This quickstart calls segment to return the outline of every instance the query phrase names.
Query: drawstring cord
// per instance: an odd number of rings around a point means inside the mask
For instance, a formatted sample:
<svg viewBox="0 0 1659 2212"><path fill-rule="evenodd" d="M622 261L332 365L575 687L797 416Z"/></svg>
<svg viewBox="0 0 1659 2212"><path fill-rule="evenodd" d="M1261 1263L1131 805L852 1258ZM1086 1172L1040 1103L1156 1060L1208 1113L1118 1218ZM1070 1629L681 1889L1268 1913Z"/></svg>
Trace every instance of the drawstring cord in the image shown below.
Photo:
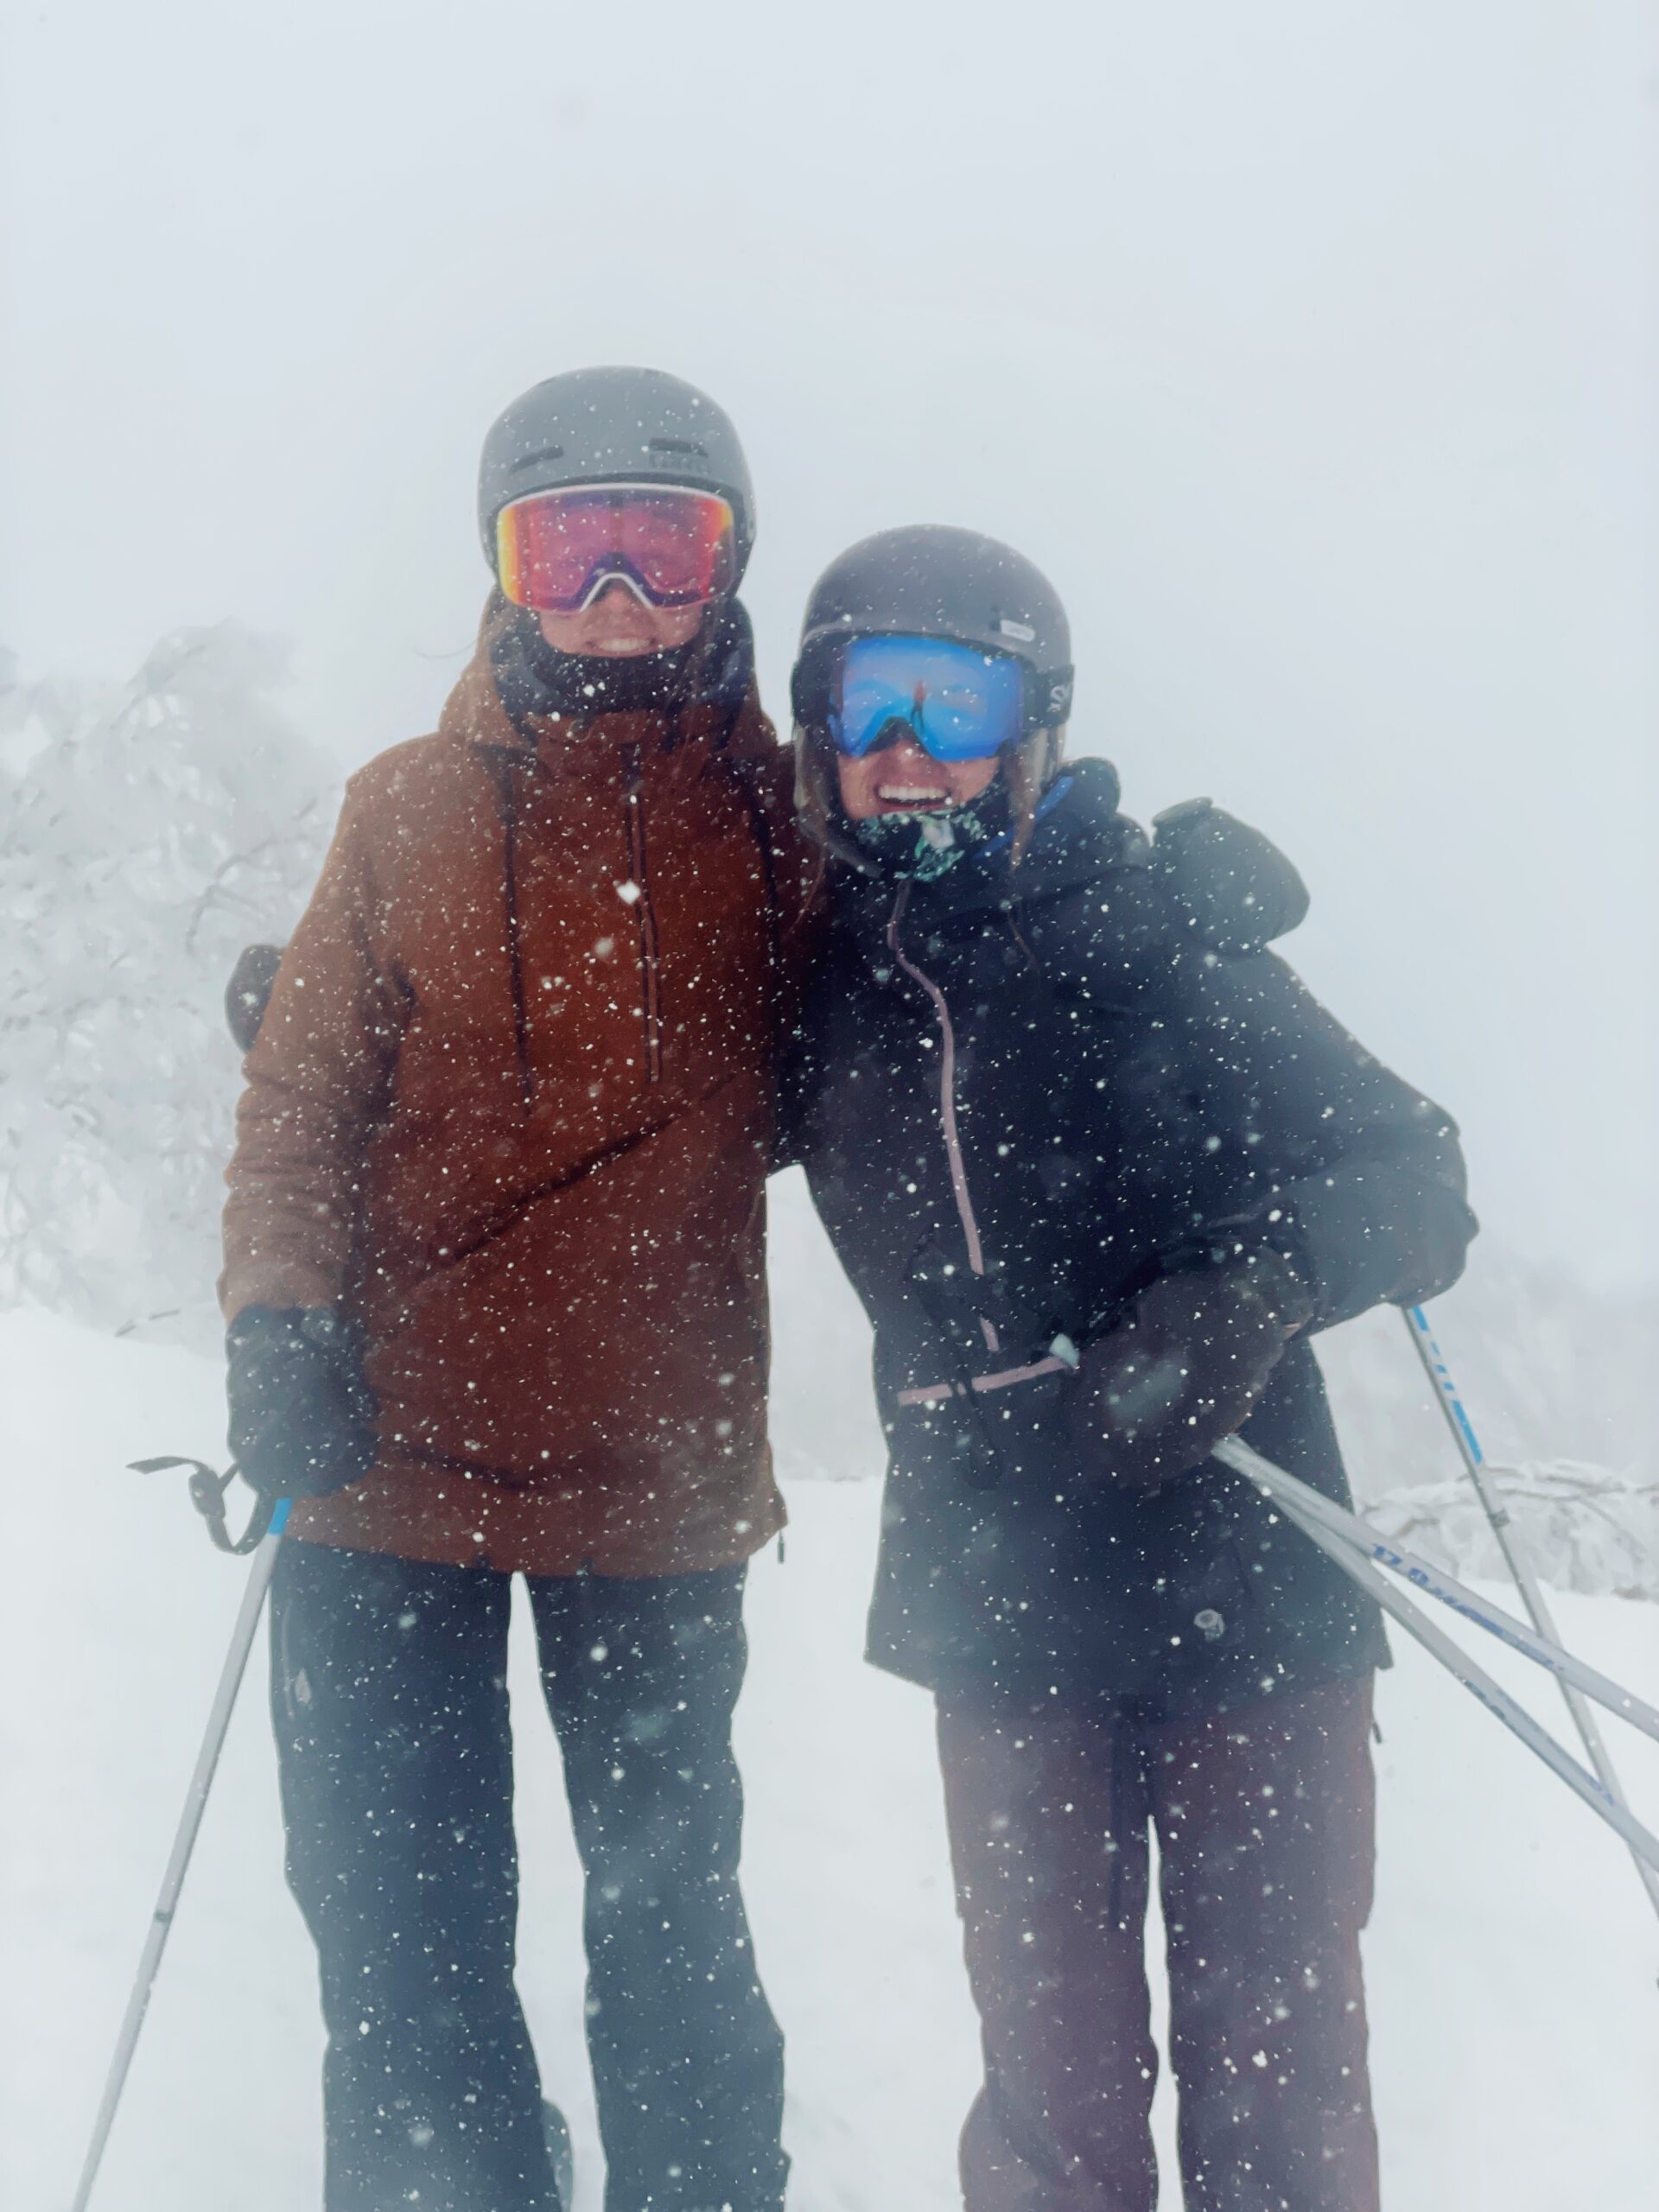
<svg viewBox="0 0 1659 2212"><path fill-rule="evenodd" d="M517 873L518 800L511 757L493 763L504 835L504 896L506 944L514 1022L516 1058L523 1110L528 1116L534 1103L534 1086L529 1046L528 1020L524 989Z"/></svg>
<svg viewBox="0 0 1659 2212"><path fill-rule="evenodd" d="M941 1122L952 1191L964 1239L970 1271L975 1278L983 1281L988 1274L957 1124L956 1097L956 1034L945 995L935 981L906 955L900 934L912 884L907 880L901 884L887 928L886 941L898 966L924 991L933 1007L941 1042L939 1094ZM994 1353L1002 1349L995 1323L982 1312L979 1322L987 1349Z"/></svg>
<svg viewBox="0 0 1659 2212"><path fill-rule="evenodd" d="M523 1110L527 1116L533 1109L535 1091L523 965L522 929L518 902L517 855L518 810L514 771L519 762L508 749L492 747L491 770L496 787L504 840L504 903L507 953L514 1023L516 1063ZM688 703L694 703L719 640L707 625L692 660L692 701L681 702L671 711L668 749L672 751L683 737L683 721ZM778 964L776 900L770 849L760 824L754 824L766 881L774 974ZM641 950L648 966L647 998L653 1002L647 1026L654 1023L655 969L657 953L653 944ZM649 919L642 914L642 931Z"/></svg>
<svg viewBox="0 0 1659 2212"><path fill-rule="evenodd" d="M770 985L770 1014L774 1065L780 1065L788 1042L785 1031L785 991L776 862L764 810L740 760L722 753L717 756L725 763L745 809L760 864L765 893Z"/></svg>

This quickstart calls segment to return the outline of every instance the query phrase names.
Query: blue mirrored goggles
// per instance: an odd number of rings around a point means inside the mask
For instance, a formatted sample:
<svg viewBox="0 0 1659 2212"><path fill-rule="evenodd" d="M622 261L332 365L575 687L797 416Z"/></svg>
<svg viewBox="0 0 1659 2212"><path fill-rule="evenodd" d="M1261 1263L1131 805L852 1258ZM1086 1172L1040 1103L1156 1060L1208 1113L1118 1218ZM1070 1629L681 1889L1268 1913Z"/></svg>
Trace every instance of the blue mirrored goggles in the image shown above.
<svg viewBox="0 0 1659 2212"><path fill-rule="evenodd" d="M845 647L825 719L831 741L843 756L858 758L907 733L929 756L943 763L987 759L1025 734L1026 674L1021 661L951 639L903 635L871 635L855 639Z"/></svg>

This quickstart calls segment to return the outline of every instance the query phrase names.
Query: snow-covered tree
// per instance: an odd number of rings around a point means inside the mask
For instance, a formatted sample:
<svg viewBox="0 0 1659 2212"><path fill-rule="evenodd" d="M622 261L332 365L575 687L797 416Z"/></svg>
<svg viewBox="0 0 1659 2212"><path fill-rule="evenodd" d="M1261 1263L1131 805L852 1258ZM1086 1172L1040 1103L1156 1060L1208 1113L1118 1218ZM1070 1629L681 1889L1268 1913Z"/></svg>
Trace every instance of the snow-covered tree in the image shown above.
<svg viewBox="0 0 1659 2212"><path fill-rule="evenodd" d="M1600 1291L1559 1266L1530 1262L1488 1236L1475 1243L1466 1276L1431 1309L1433 1326L1463 1392L1517 1537L1537 1574L1560 1587L1659 1598L1659 1401L1650 1383L1659 1307L1653 1291ZM1318 1340L1350 1471L1362 1508L1388 1532L1464 1574L1503 1576L1496 1545L1397 1313L1383 1307Z"/></svg>
<svg viewBox="0 0 1659 2212"><path fill-rule="evenodd" d="M1590 1463L1560 1459L1491 1468L1491 1483L1510 1516L1512 1535L1536 1576L1557 1588L1659 1600L1659 1484ZM1376 1502L1370 1514L1376 1525L1399 1543L1442 1560L1459 1575L1505 1582L1510 1573L1471 1481L1459 1476L1437 1484L1401 1490Z"/></svg>
<svg viewBox="0 0 1659 2212"><path fill-rule="evenodd" d="M286 936L316 873L329 814L327 766L271 703L284 671L285 649L228 623L165 639L124 691L91 701L53 684L21 685L8 658L0 669L0 1303L38 1302L97 1325L210 1342L222 1167L228 1151L238 1064L220 1005L226 976L245 942Z"/></svg>

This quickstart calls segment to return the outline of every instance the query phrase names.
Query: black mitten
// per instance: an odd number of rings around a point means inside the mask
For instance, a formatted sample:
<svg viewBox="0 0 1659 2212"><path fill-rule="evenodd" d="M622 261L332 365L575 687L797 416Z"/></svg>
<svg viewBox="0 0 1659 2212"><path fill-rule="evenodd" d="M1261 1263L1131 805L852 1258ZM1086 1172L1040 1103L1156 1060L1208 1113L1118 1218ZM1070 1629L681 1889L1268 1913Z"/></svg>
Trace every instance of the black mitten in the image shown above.
<svg viewBox="0 0 1659 2212"><path fill-rule="evenodd" d="M1275 1253L1260 1252L1216 1266L1198 1267L1160 1277L1139 1298L1127 1319L1084 1352L1070 1394L1073 1436L1114 1479L1135 1487L1150 1487L1203 1463L1218 1442L1240 1428L1266 1388L1289 1336L1308 1318L1311 1301L1290 1263Z"/></svg>
<svg viewBox="0 0 1659 2212"><path fill-rule="evenodd" d="M238 1313L227 1333L229 1440L239 1471L253 1489L271 1498L326 1496L361 1478L372 1466L378 1451L376 1400L364 1376L359 1331L330 1307L279 1309L254 1306Z"/></svg>

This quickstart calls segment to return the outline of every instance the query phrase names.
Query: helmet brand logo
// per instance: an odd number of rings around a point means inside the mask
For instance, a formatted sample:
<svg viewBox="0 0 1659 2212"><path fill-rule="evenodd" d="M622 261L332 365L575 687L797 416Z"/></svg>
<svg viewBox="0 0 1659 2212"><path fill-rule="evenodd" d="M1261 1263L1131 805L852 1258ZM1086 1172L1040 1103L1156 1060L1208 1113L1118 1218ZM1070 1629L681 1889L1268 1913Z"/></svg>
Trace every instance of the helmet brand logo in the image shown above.
<svg viewBox="0 0 1659 2212"><path fill-rule="evenodd" d="M1032 643L1035 641L1036 631L1031 625L1005 617L999 620L998 627L1000 633L1021 643Z"/></svg>

